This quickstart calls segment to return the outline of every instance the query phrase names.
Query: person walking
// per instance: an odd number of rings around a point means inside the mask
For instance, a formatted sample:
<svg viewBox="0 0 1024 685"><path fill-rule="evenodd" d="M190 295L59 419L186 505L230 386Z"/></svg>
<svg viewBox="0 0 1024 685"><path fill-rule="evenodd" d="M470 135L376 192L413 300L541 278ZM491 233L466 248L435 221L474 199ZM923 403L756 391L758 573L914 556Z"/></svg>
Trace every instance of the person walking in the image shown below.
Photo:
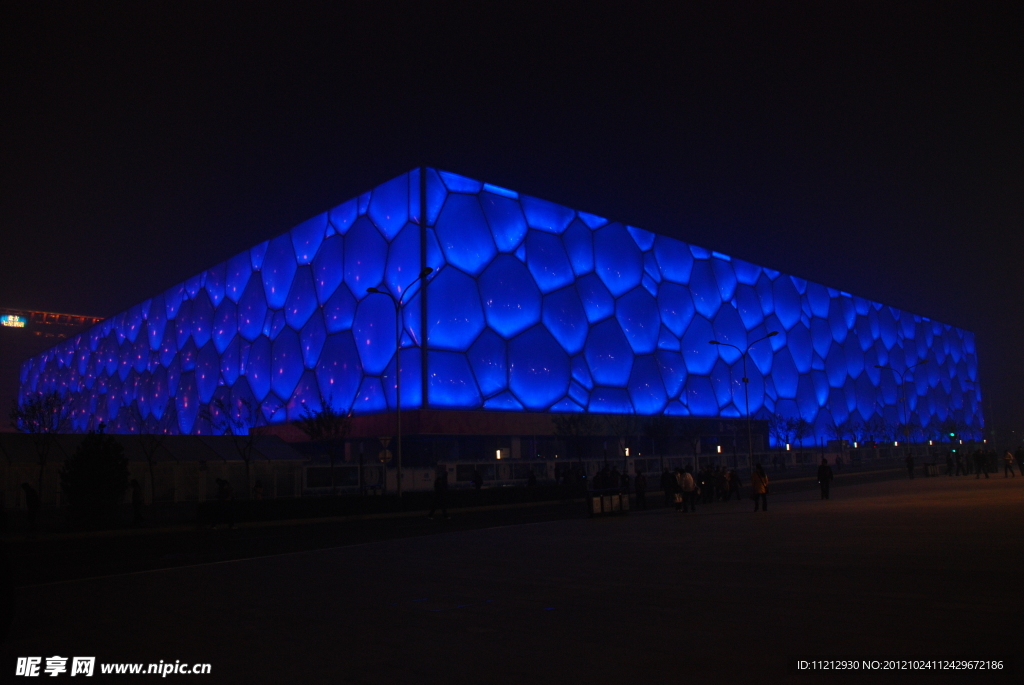
<svg viewBox="0 0 1024 685"><path fill-rule="evenodd" d="M683 470L681 482L681 488L683 511L685 513L688 507L690 512L695 513L696 510L697 486L691 472L691 468L688 466Z"/></svg>
<svg viewBox="0 0 1024 685"><path fill-rule="evenodd" d="M723 467L719 467L715 479L716 499L720 501L724 501L728 498L729 488L729 477L726 471Z"/></svg>
<svg viewBox="0 0 1024 685"><path fill-rule="evenodd" d="M735 494L736 500L740 502L741 498L740 491L741 481L737 470L734 469L729 472L729 490L725 500L729 500L733 494Z"/></svg>
<svg viewBox="0 0 1024 685"><path fill-rule="evenodd" d="M980 450L976 450L974 454L974 458L976 474L976 479L980 479L981 472L983 472L986 478L989 479L989 474L988 472L986 455Z"/></svg>
<svg viewBox="0 0 1024 685"><path fill-rule="evenodd" d="M706 466L699 472L697 480L698 486L702 495L702 500L704 504L711 504L714 500L714 481L711 472L711 466Z"/></svg>
<svg viewBox="0 0 1024 685"><path fill-rule="evenodd" d="M755 507L754 511L757 512L760 503L762 505L763 511L767 512L768 478L761 464L757 463L751 480L752 494L755 503Z"/></svg>
<svg viewBox="0 0 1024 685"><path fill-rule="evenodd" d="M947 449L945 458L947 469L947 476L954 476L954 461L951 453Z"/></svg>
<svg viewBox="0 0 1024 685"><path fill-rule="evenodd" d="M646 496L647 480L645 474L641 471L639 466L636 466L634 484L636 508L645 510L647 509L646 500Z"/></svg>
<svg viewBox="0 0 1024 685"><path fill-rule="evenodd" d="M914 460L912 455L908 451L905 461L909 479L914 479Z"/></svg>
<svg viewBox="0 0 1024 685"><path fill-rule="evenodd" d="M682 469L677 468L674 474L673 493L673 497L675 509L677 512L684 511L683 507L685 499L684 488L685 473Z"/></svg>
<svg viewBox="0 0 1024 685"><path fill-rule="evenodd" d="M1007 476L1007 472L1009 472L1009 475L1015 477L1013 466L1014 460L1014 456L1008 449L1004 455L1004 478L1008 477ZM1024 471L1022 471L1022 475L1024 475Z"/></svg>
<svg viewBox="0 0 1024 685"><path fill-rule="evenodd" d="M955 456L956 470L955 476L968 475L967 471L962 454L961 455L958 451Z"/></svg>
<svg viewBox="0 0 1024 685"><path fill-rule="evenodd" d="M817 473L817 477L821 492L821 499L826 500L830 499L829 493L830 487L830 483L834 477L833 472L827 461L827 459L823 457Z"/></svg>
<svg viewBox="0 0 1024 685"><path fill-rule="evenodd" d="M448 488L448 476L447 469L442 466L437 468L434 484L434 493L431 510L428 514L428 519L433 519L436 510L440 508L445 519L451 519L447 512L446 501L446 496Z"/></svg>

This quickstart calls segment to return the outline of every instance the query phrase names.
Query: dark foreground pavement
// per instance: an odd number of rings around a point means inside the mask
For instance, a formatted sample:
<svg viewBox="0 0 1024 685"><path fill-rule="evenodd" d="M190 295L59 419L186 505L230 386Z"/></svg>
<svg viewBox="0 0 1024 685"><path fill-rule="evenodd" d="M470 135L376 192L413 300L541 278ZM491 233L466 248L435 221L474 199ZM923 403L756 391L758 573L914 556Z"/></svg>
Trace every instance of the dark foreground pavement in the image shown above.
<svg viewBox="0 0 1024 685"><path fill-rule="evenodd" d="M419 535L311 551L21 587L16 596L18 613L0 662L6 683L18 656L96 656L98 662L210 662L212 675L167 676L197 682L507 683L740 682L1019 682L1024 673L1024 586L1020 574L1024 551L1024 480L943 478L845 484L825 503L810 489L773 495L769 513L752 514L749 500L711 505L692 515L660 509L609 519L557 518L519 525L446 529L442 524ZM791 669L796 656L823 658L1008 659L1003 671L808 673Z"/></svg>

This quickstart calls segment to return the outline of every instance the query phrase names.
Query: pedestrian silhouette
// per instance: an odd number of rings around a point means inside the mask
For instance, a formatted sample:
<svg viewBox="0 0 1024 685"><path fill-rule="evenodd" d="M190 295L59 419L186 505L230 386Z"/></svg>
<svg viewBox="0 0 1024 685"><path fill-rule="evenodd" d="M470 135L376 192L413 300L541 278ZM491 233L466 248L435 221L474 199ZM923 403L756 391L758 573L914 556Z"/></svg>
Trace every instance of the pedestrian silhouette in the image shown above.
<svg viewBox="0 0 1024 685"><path fill-rule="evenodd" d="M830 499L829 495L830 483L833 479L834 476L831 468L828 463L826 458L822 458L821 464L818 469L817 477L821 492L821 499L826 500Z"/></svg>
<svg viewBox="0 0 1024 685"><path fill-rule="evenodd" d="M754 511L757 512L760 503L762 505L763 511L767 512L768 478L762 466L758 463L752 476L752 480L751 484L752 490L752 496L755 503L755 507Z"/></svg>
<svg viewBox="0 0 1024 685"><path fill-rule="evenodd" d="M968 473L967 469L964 462L963 456L958 452L955 456L956 469L955 476L967 475Z"/></svg>
<svg viewBox="0 0 1024 685"><path fill-rule="evenodd" d="M636 496L636 508L647 510L646 499L646 494L647 482L645 474L640 469L640 467L636 467L636 475L634 480L634 484Z"/></svg>
<svg viewBox="0 0 1024 685"><path fill-rule="evenodd" d="M740 488L742 484L740 477L737 471L734 469L729 472L729 491L725 500L729 500L734 492L737 501L741 501L741 495Z"/></svg>
<svg viewBox="0 0 1024 685"><path fill-rule="evenodd" d="M987 480L989 477L986 455L980 450L976 450L974 454L974 458L976 475L976 479L979 479L983 472Z"/></svg>
<svg viewBox="0 0 1024 685"><path fill-rule="evenodd" d="M689 465L681 471L680 484L682 500L682 509L683 513L690 512L695 513L696 509L697 491L697 485L692 474L692 469Z"/></svg>
<svg viewBox="0 0 1024 685"><path fill-rule="evenodd" d="M681 511L686 512L683 508L684 502L684 489L683 484L685 475L682 469L677 468L674 475L673 494L675 509L677 512Z"/></svg>
<svg viewBox="0 0 1024 685"><path fill-rule="evenodd" d="M451 519L447 511L446 502L446 498L448 487L448 475L447 470L443 467L438 467L434 483L434 493L431 510L428 515L428 519L433 519L435 511L440 508L445 519Z"/></svg>
<svg viewBox="0 0 1024 685"><path fill-rule="evenodd" d="M1004 456L1004 478L1008 477L1007 476L1007 471L1009 474L1009 476L1015 477L1013 466L1014 460L1014 456L1011 452L1007 450ZM1021 473L1024 475L1024 472Z"/></svg>

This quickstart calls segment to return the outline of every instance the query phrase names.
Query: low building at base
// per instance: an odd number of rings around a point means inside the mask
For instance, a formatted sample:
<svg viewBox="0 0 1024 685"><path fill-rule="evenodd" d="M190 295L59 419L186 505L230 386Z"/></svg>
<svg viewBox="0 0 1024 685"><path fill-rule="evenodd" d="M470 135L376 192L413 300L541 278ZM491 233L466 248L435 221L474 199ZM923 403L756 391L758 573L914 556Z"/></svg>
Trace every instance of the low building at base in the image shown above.
<svg viewBox="0 0 1024 685"><path fill-rule="evenodd" d="M19 368L23 360L39 355L59 342L73 336L102 321L101 317L0 307L0 409L6 419L12 404L19 398ZM0 432L14 431L8 420L0 421Z"/></svg>

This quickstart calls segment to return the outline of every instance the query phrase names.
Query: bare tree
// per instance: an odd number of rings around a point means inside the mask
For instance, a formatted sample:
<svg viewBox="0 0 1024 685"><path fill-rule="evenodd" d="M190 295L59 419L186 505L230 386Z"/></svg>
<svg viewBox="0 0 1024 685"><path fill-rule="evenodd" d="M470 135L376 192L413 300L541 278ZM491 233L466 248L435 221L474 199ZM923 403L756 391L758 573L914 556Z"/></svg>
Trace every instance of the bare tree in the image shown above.
<svg viewBox="0 0 1024 685"><path fill-rule="evenodd" d="M888 430L884 419L877 414L875 414L863 424L863 431L868 441L885 441L885 435Z"/></svg>
<svg viewBox="0 0 1024 685"><path fill-rule="evenodd" d="M200 417L208 422L218 431L225 435L230 435L236 452L245 464L246 474L246 497L251 499L251 467L259 427L267 425L259 402L250 398L242 397L233 406L229 406L222 398L216 398L208 405L203 407L200 412Z"/></svg>
<svg viewBox="0 0 1024 685"><path fill-rule="evenodd" d="M616 436L619 446L619 451L625 456L626 441L630 437L635 437L641 432L642 428L641 419L635 414L618 414L609 418L607 422L607 426L612 435Z"/></svg>
<svg viewBox="0 0 1024 685"><path fill-rule="evenodd" d="M582 413L574 413L556 414L551 417L555 428L555 434L564 439L579 461L582 461L582 438L594 435L601 428L601 422L595 415L584 412Z"/></svg>
<svg viewBox="0 0 1024 685"><path fill-rule="evenodd" d="M844 431L844 433L851 442L856 442L860 439L860 434L863 430L863 424L855 420L852 416L839 425Z"/></svg>
<svg viewBox="0 0 1024 685"><path fill-rule="evenodd" d="M344 449L344 442L349 432L351 423L351 411L346 414L334 409L330 397L326 398L320 396L321 409L314 411L304 404L301 417L291 422L306 434L312 442L318 443L325 448L330 460L331 492L335 493L335 463L339 456L343 455ZM360 485L362 485L362 467L360 463Z"/></svg>
<svg viewBox="0 0 1024 685"><path fill-rule="evenodd" d="M799 442L802 451L804 447L804 439L812 434L812 427L810 423L801 417L793 421L792 430L795 440Z"/></svg>
<svg viewBox="0 0 1024 685"><path fill-rule="evenodd" d="M157 459L157 454L168 436L167 429L156 429L161 432L153 432L153 422L147 422L142 416L136 400L127 407L132 428L137 430L140 446L146 458L150 475L151 497L151 502L155 502L155 463Z"/></svg>
<svg viewBox="0 0 1024 685"><path fill-rule="evenodd" d="M833 419L827 427L828 434L837 444L841 458L845 459L846 451L846 442L845 438L847 431L848 418L842 422L836 423Z"/></svg>
<svg viewBox="0 0 1024 685"><path fill-rule="evenodd" d="M680 419L674 422L675 432L684 442L690 446L694 457L694 466L695 470L699 468L698 455L699 446L703 435L703 423L700 421Z"/></svg>
<svg viewBox="0 0 1024 685"><path fill-rule="evenodd" d="M781 451L781 445L788 442L788 438L791 430L791 424L790 420L775 412L768 417L768 426L770 435L775 441L777 446Z"/></svg>
<svg viewBox="0 0 1024 685"><path fill-rule="evenodd" d="M897 432L897 425L894 423L883 418L879 418L878 424L875 428L876 432L881 438L884 443L891 443L896 440Z"/></svg>
<svg viewBox="0 0 1024 685"><path fill-rule="evenodd" d="M836 423L834 420L828 425L827 430L829 437L835 441L840 443L840 447L842 450L844 440L845 430L842 423Z"/></svg>
<svg viewBox="0 0 1024 685"><path fill-rule="evenodd" d="M951 416L948 416L941 424L941 430L943 434L943 439L948 440L951 444L956 440L960 439L960 437L966 426L962 422Z"/></svg>
<svg viewBox="0 0 1024 685"><path fill-rule="evenodd" d="M58 434L70 432L72 408L66 398L56 391L40 393L14 404L10 412L11 424L17 431L30 434L36 454L39 469L38 482L38 492L42 495L44 473L51 448Z"/></svg>
<svg viewBox="0 0 1024 685"><path fill-rule="evenodd" d="M664 469L664 455L658 452L658 442L666 442L676 434L676 423L670 417L660 414L648 418L643 425L644 432L651 441L653 454L659 454L660 462L659 468ZM661 448L664 449L664 443Z"/></svg>
<svg viewBox="0 0 1024 685"><path fill-rule="evenodd" d="M909 445L924 434L924 430L915 419L911 419L904 423L900 422L894 425L894 431L895 435L902 436L907 446Z"/></svg>

